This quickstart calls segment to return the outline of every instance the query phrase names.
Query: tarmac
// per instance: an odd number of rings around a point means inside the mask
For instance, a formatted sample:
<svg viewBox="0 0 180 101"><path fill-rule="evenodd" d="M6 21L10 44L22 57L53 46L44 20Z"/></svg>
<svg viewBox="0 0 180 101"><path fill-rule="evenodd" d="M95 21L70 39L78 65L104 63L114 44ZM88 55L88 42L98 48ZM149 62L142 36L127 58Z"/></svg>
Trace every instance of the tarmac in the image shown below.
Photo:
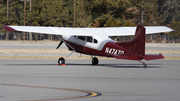
<svg viewBox="0 0 180 101"><path fill-rule="evenodd" d="M57 101L61 100L66 101L179 101L180 97L179 95L180 93L180 69L179 65L180 60L162 60L146 61L148 67L145 69L141 63L137 61L133 61L119 60L114 59L110 60L99 60L99 65L91 66L91 60L66 60L66 66L57 66L57 60L0 60L0 101Z"/></svg>

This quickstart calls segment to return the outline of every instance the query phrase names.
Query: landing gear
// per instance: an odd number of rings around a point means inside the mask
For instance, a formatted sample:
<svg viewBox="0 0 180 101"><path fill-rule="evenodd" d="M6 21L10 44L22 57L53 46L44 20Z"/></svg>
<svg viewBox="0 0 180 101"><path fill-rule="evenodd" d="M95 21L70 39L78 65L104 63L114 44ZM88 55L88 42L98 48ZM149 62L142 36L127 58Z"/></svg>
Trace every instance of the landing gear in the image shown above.
<svg viewBox="0 0 180 101"><path fill-rule="evenodd" d="M92 60L92 65L98 65L98 61L99 62L97 57L93 57Z"/></svg>
<svg viewBox="0 0 180 101"><path fill-rule="evenodd" d="M58 59L58 65L65 65L65 59L62 57Z"/></svg>
<svg viewBox="0 0 180 101"><path fill-rule="evenodd" d="M58 64L56 65L60 65L65 66L65 60L75 52L76 50L70 45L65 41L64 40L62 37L61 35L61 37L57 35L57 36L61 41L58 45L56 49L57 49L61 46L63 42L73 50L65 59L62 57L61 56L58 60ZM65 26L65 25L64 24L64 26Z"/></svg>
<svg viewBox="0 0 180 101"><path fill-rule="evenodd" d="M147 68L147 64L143 63L144 68Z"/></svg>
<svg viewBox="0 0 180 101"><path fill-rule="evenodd" d="M144 69L145 68L147 68L147 64L144 63L145 62L140 61L142 64L143 62Z"/></svg>
<svg viewBox="0 0 180 101"><path fill-rule="evenodd" d="M58 59L58 65L66 66L65 65L65 60L76 51L72 51L65 59L62 57Z"/></svg>

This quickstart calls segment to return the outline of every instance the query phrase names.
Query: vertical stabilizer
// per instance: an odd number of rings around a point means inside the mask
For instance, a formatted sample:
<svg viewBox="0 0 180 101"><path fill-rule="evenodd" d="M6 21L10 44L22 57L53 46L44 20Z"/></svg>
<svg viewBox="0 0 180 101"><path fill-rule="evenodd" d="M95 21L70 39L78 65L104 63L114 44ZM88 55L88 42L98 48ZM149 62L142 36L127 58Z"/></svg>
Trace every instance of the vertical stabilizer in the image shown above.
<svg viewBox="0 0 180 101"><path fill-rule="evenodd" d="M136 29L135 35L133 40L132 41L124 42L119 42L115 43L118 44L118 45L123 47L140 55L144 56L145 54L145 33L146 31L144 27L140 25L138 25Z"/></svg>
<svg viewBox="0 0 180 101"><path fill-rule="evenodd" d="M120 59L124 59L135 60L139 60L143 59L148 60L163 59L164 57L163 58L162 54L156 55L145 55L145 34L146 30L143 26L139 25L138 25L136 29L135 35L133 40L132 41L124 42L119 42L115 43L118 44L118 45L123 47L137 54L130 56L132 57L127 56L129 57L123 56L125 57L119 56L114 56L115 58Z"/></svg>
<svg viewBox="0 0 180 101"><path fill-rule="evenodd" d="M132 51L138 54L140 54L144 56L145 54L145 28L143 26L139 25L138 25L136 30L134 38L132 44L133 44L132 47Z"/></svg>

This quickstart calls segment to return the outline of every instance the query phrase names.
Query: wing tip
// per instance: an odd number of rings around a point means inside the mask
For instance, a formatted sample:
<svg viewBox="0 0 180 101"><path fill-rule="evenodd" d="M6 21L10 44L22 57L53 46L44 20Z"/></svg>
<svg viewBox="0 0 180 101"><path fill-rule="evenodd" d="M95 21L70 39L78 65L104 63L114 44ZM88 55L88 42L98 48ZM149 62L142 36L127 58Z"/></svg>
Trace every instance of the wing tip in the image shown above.
<svg viewBox="0 0 180 101"><path fill-rule="evenodd" d="M177 31L167 26L164 26L168 28L169 28L169 32L173 31Z"/></svg>
<svg viewBox="0 0 180 101"><path fill-rule="evenodd" d="M3 28L8 31L13 31L16 30L6 25L4 25Z"/></svg>

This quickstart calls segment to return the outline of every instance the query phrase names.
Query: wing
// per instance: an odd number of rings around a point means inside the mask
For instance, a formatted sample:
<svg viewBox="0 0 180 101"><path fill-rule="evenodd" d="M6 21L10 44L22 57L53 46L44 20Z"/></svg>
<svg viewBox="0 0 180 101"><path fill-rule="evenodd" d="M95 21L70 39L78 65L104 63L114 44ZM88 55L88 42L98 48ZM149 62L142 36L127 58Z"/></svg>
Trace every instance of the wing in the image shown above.
<svg viewBox="0 0 180 101"><path fill-rule="evenodd" d="M4 29L8 31L15 31L30 32L38 33L47 34L62 35L72 35L87 36L92 36L92 34L84 30L79 28L75 28L61 27L47 27L31 26L8 26L7 25L3 26Z"/></svg>
<svg viewBox="0 0 180 101"><path fill-rule="evenodd" d="M103 36L123 36L134 35L136 30L136 27L115 27L99 28L76 28L60 27L45 27L29 26L6 26L8 25L2 27L8 31L15 31L30 32L46 34L64 35L71 35L88 36L92 36L96 35ZM173 29L163 26L145 26L146 30L146 34L150 34L166 32L174 31Z"/></svg>
<svg viewBox="0 0 180 101"><path fill-rule="evenodd" d="M123 36L134 35L136 30L136 27L121 27L117 28L113 27L114 28L106 28L102 29L104 33L105 33L109 36ZM175 31L173 29L163 26L145 26L146 30L146 34L152 34L157 33L168 32Z"/></svg>

